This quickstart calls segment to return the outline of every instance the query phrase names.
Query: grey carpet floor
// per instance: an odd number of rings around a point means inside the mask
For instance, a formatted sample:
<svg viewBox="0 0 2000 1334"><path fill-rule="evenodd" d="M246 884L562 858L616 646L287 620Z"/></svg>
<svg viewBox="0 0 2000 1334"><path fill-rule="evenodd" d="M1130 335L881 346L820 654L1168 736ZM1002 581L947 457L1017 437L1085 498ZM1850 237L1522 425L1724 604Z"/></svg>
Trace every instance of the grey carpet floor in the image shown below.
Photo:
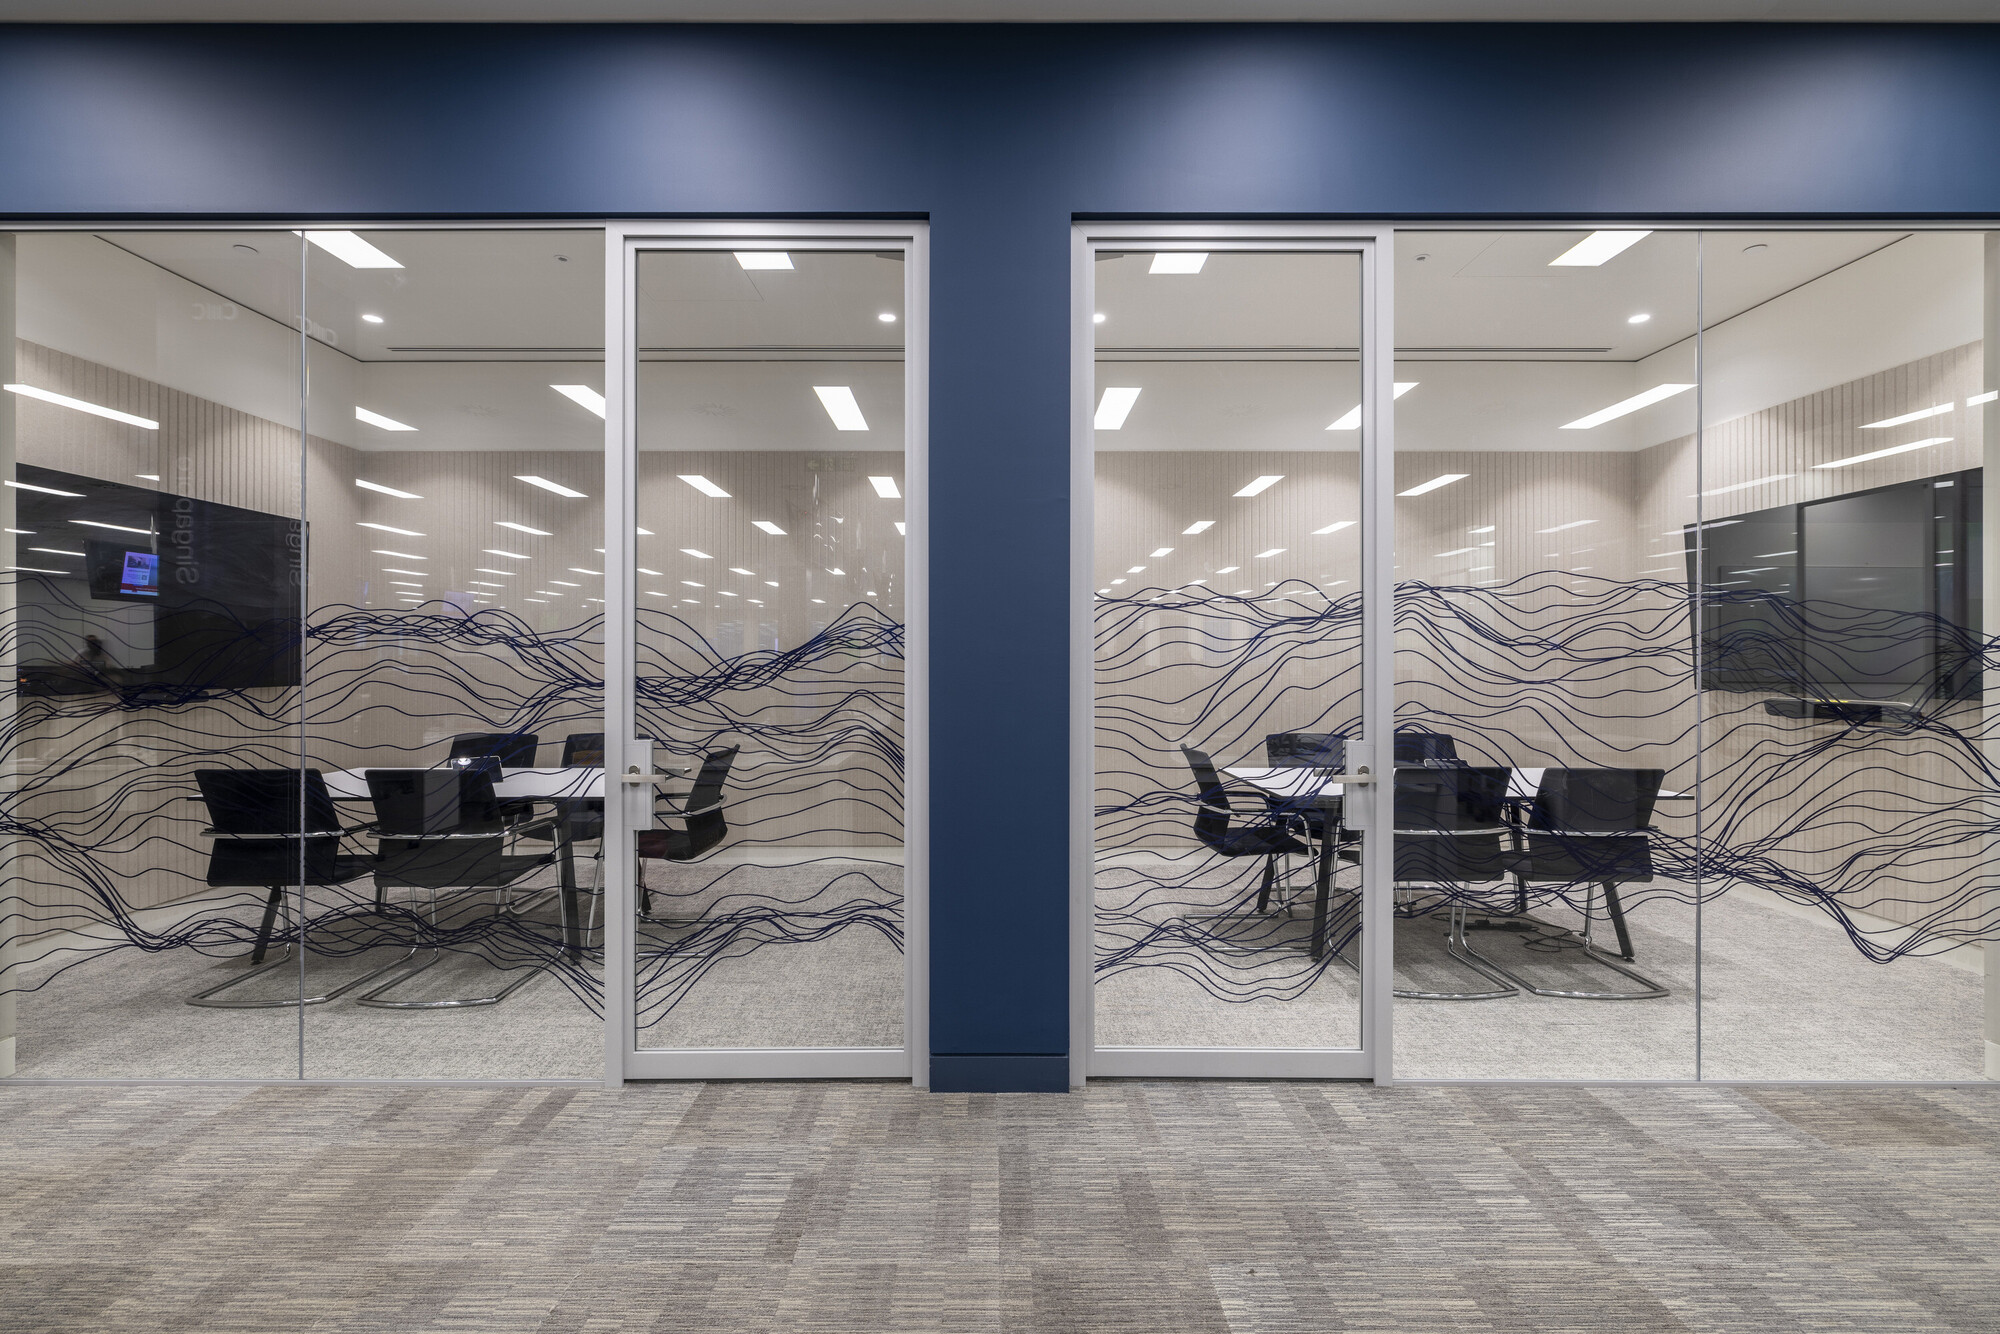
<svg viewBox="0 0 2000 1334"><path fill-rule="evenodd" d="M1396 1072L1406 1078L1690 1079L1696 1076L1698 1007L1701 1076L1726 1079L1949 1080L1982 1078L1983 976L1930 957L1871 964L1828 919L1788 913L1741 895L1722 895L1704 906L1700 932L1702 967L1697 1008L1695 913L1691 906L1656 900L1633 910L1629 918L1641 972L1669 987L1668 998L1606 1003L1522 995L1479 1002L1397 1000L1394 1017ZM1099 982L1094 1002L1098 1042L1104 1046L1353 1046L1359 1029L1360 983L1355 971L1337 963L1296 1000L1221 1001L1185 972L1157 966L1131 969ZM1474 946L1512 971L1547 988L1618 989L1633 984L1570 953L1530 952L1516 934L1477 931ZM1445 955L1443 919L1399 920L1395 946L1398 988L1444 990L1490 987ZM1309 927L1303 916L1290 926L1297 944L1265 970L1276 976L1297 970ZM1100 893L1101 901L1130 902L1129 868ZM1228 900L1231 877L1218 877L1212 892L1218 905ZM1548 919L1580 927L1580 917L1555 909ZM1144 870L1145 859L1125 853L1118 865Z"/></svg>
<svg viewBox="0 0 2000 1334"><path fill-rule="evenodd" d="M732 1084L625 1088L131 1087L0 1086L0 1324L13 1334L258 1331L368 1332L909 1331L1554 1334L1993 1331L2000 1306L2000 1096L1989 1090L1430 1087L1112 1082L1075 1095L928 1095L890 1084Z"/></svg>

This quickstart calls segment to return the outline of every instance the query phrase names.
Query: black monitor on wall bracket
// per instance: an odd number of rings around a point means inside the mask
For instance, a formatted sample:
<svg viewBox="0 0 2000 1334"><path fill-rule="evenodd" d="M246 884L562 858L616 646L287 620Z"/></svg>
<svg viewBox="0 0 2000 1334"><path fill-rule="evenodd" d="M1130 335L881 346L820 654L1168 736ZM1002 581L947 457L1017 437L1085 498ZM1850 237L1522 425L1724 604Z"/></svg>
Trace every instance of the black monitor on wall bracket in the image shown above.
<svg viewBox="0 0 2000 1334"><path fill-rule="evenodd" d="M1981 620L1982 472L1972 469L1716 519L1684 526L1690 582L1699 595L1699 657L1702 688L1777 693L1798 704L1774 713L1826 721L1871 722L1894 720L1931 701L1973 699L1979 695L1978 648Z"/></svg>
<svg viewBox="0 0 2000 1334"><path fill-rule="evenodd" d="M190 692L296 686L300 679L299 641L303 524L286 516L29 465L16 468L20 690L27 695L114 691L137 703L187 697Z"/></svg>

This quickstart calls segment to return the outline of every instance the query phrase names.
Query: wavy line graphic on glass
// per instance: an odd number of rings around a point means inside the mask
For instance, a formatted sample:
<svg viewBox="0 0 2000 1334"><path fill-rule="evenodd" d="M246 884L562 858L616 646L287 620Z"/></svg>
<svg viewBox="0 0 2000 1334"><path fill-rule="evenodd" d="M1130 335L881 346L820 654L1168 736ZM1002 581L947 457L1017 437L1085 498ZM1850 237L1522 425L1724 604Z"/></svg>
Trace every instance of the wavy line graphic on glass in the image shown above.
<svg viewBox="0 0 2000 1334"><path fill-rule="evenodd" d="M303 724L307 765L325 770L422 763L410 750L460 731L537 732L546 741L602 727L598 621L541 633L502 611L463 612L429 603L416 611L331 607L318 610L306 637L307 688L223 688L193 680L166 696L112 668L84 663L56 692L16 694L0 737L17 770L3 820L14 851L4 913L23 942L14 986L42 986L55 971L119 950L240 955L255 938L262 894L206 887L205 809L193 798L197 768L296 766ZM883 652L900 659L900 630L869 608L858 608L798 649L725 658L676 617L642 615L642 633L701 649L691 671L652 671L641 690L697 716L702 741L737 731L750 746L772 741L794 756L825 757L847 746L900 760L900 677L841 694L885 701L882 728L829 694L830 663ZM386 945L483 952L500 965L549 964L585 1005L597 1006L600 986L586 965L568 960L554 913L462 912L434 925L407 900L376 910L370 880L307 893L303 922L314 953L338 956ZM741 800L734 814L749 837L820 805L826 781L769 761L745 766L732 784ZM15 628L3 648L15 662L49 656L47 635ZM243 637L276 653L298 653L265 625ZM737 720L729 713L731 695L762 700L762 709ZM105 646L113 663L139 647L112 636ZM774 712L769 693L815 707ZM579 856L580 877L595 869L587 852ZM901 807L894 782L878 786Z"/></svg>
<svg viewBox="0 0 2000 1334"><path fill-rule="evenodd" d="M1708 599L1756 612L1750 630L1712 634L1701 667L1710 673L1753 661L1785 689L1705 692L1706 720L1696 710L1696 643L1686 586L1649 580L1615 581L1550 571L1487 588L1399 583L1395 609L1399 727L1451 733L1471 764L1663 767L1667 791L1693 789L1701 746L1702 812L1662 802L1654 816L1654 881L1621 888L1628 910L1656 897L1684 901L1749 885L1825 911L1871 960L1932 952L1995 933L1992 800L1996 776L1985 757L1990 725L1964 683L2000 660L1995 643L1937 617L1730 591ZM1277 730L1354 734L1358 707L1360 601L1292 582L1250 599L1161 589L1096 603L1100 974L1142 965L1178 968L1224 999L1296 996L1334 961L1306 959L1301 923L1254 917L1262 862L1193 852L1194 784L1177 747L1189 743L1224 766L1264 763L1262 737ZM1762 707L1770 697L1814 697L1861 653L1889 680L1937 660L1936 681L1872 723L1776 718ZM1583 906L1587 883L1531 886L1532 900ZM1456 891L1499 907L1513 899L1511 883ZM1445 895L1417 892L1399 910L1429 912ZM1269 825L1283 816L1252 809L1232 818Z"/></svg>

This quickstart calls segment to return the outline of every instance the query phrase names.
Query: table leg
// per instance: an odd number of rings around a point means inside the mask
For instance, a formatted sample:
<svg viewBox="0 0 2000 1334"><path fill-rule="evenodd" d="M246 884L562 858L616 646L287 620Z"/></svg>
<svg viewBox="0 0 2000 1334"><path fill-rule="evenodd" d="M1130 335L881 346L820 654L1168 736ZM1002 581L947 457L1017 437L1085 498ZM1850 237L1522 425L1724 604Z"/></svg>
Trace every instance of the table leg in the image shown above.
<svg viewBox="0 0 2000 1334"><path fill-rule="evenodd" d="M559 879L562 915L562 928L568 954L571 960L581 960L583 952L578 905L573 834L569 822L565 819L559 827Z"/></svg>
<svg viewBox="0 0 2000 1334"><path fill-rule="evenodd" d="M1318 960L1324 955L1331 879L1334 856L1336 825L1330 813L1322 819L1319 855L1316 877L1311 947L1311 958Z"/></svg>

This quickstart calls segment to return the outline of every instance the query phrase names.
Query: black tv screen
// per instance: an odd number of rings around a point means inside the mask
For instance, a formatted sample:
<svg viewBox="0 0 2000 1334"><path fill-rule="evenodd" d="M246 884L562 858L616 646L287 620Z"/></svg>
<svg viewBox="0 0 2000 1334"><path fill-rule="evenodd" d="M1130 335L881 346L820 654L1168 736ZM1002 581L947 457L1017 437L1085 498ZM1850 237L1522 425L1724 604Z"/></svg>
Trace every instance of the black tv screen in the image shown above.
<svg viewBox="0 0 2000 1334"><path fill-rule="evenodd" d="M1925 698L1972 699L1980 690L1977 643L1981 618L1982 472L1973 469L1703 522L1698 544L1692 524L1685 527L1691 581L1701 591L1702 683L1708 689L1773 692L1822 700L1873 700L1915 703Z"/></svg>
<svg viewBox="0 0 2000 1334"><path fill-rule="evenodd" d="M20 579L22 689L29 693L76 693L83 690L167 688L176 691L298 685L303 525L284 516L22 464L16 470L17 542L36 553Z"/></svg>

